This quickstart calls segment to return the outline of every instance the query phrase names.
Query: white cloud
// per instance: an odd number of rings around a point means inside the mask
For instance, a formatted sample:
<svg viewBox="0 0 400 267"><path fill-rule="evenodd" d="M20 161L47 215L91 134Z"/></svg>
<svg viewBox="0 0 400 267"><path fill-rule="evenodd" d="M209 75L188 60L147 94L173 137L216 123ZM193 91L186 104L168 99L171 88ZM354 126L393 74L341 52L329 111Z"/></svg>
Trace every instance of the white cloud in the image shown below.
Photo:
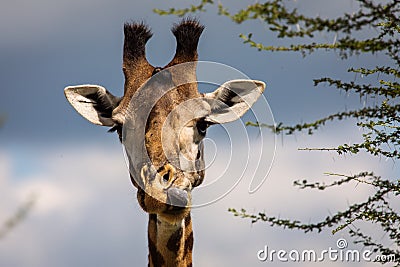
<svg viewBox="0 0 400 267"><path fill-rule="evenodd" d="M13 167L20 168L24 166L13 166L18 160L2 151L1 156L0 174L2 178L0 192L2 199L0 209L1 218L8 218L18 206L26 201L33 192L38 196L33 208L24 221L14 229L0 241L0 245L7 253L0 258L0 266L68 266L68 261L60 262L60 259L67 259L70 254L77 258L75 266L83 266L86 261L95 263L101 259L93 258L85 260L85 255L80 255L83 246L90 255L90 250L110 249L106 240L111 239L116 244L122 240L129 245L145 237L144 231L142 236L132 237L132 233L136 233L138 223L145 231L145 217L136 205L135 197L119 147L108 150L85 146L78 146L70 148L66 147L46 150L36 154L29 155L33 160L44 162L43 169L36 171L31 175L27 174L23 177L13 177ZM95 238L102 235L104 244L99 246ZM22 258L18 255L20 250L27 251ZM125 240L129 236L133 241ZM116 252L115 259L119 259ZM60 152L64 155L59 158ZM144 244L144 239L140 244Z"/></svg>
<svg viewBox="0 0 400 267"><path fill-rule="evenodd" d="M267 245L272 249L313 249L320 251L329 247L336 248L336 240L341 237L348 238L349 244L352 240L346 235L345 231L332 236L329 229L320 234L312 233L306 235L295 230L285 230L262 223L251 225L249 220L244 220L227 213L227 209L231 207L238 209L245 208L251 213L265 212L270 216L292 219L299 219L305 222L317 222L337 211L344 210L349 204L364 201L374 192L370 186L353 183L324 191L312 190L301 190L293 186L293 181L306 178L311 181L319 181L328 183L337 177L324 176L325 172L348 174L356 174L363 171L373 170L379 174L387 174L392 163L378 160L368 155L362 154L358 156L339 156L334 153L298 151L296 148L310 146L310 138L314 146L338 144L343 136L333 135L329 128L325 131L312 137L285 137L284 145L278 144L277 154L270 174L261 189L251 196L248 192L249 177L244 178L238 186L229 195L218 202L203 208L194 210L194 220L199 241L196 251L200 265L219 266L222 261L224 265L239 266L249 265L254 266L267 264L258 262L256 256L257 251ZM354 263L324 262L328 266L354 266ZM355 136L347 126L342 132L347 132L346 138L354 141ZM298 266L310 266L309 261ZM241 166L235 162L230 167ZM208 170L208 176L212 176L212 170ZM227 157L221 152L218 157ZM350 245L354 249L364 249ZM355 221L354 225L363 225ZM364 262L357 266L365 266ZM232 171L238 173L240 169Z"/></svg>

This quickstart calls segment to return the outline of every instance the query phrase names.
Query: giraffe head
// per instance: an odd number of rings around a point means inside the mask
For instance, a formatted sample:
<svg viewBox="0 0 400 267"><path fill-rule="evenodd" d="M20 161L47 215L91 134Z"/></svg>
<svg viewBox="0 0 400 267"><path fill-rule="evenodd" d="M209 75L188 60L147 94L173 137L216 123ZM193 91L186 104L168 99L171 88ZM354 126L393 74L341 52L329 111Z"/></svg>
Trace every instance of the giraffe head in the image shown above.
<svg viewBox="0 0 400 267"><path fill-rule="evenodd" d="M176 54L170 63L161 68L155 68L148 63L145 56L145 44L152 35L148 27L141 23L124 24L124 37L123 70L125 78L124 93L123 98L115 97L103 87L95 85L68 86L65 90L65 95L73 107L85 118L94 124L111 127L110 131L116 131L125 149L133 185L138 189L137 194L139 205L150 214L157 214L158 218L172 224L178 223L189 214L192 201L191 194L193 189L201 184L204 178L203 139L209 126L236 120L246 112L262 93L265 87L264 82L249 80L236 80L228 81L211 93L202 94L198 92L196 77L197 45L204 27L195 20L185 19L171 29L177 40Z"/></svg>

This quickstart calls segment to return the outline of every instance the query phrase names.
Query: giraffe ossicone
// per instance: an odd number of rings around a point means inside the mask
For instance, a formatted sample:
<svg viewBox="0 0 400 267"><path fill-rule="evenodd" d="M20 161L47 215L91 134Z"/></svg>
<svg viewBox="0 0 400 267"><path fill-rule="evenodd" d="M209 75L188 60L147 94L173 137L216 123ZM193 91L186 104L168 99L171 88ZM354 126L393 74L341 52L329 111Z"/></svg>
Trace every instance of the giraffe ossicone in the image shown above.
<svg viewBox="0 0 400 267"><path fill-rule="evenodd" d="M213 125L234 121L247 112L265 90L265 84L260 81L241 79L226 81L212 93L199 93L196 72L198 62L197 45L204 27L197 21L192 19L184 19L173 27L172 31L176 38L177 44L175 56L168 65L162 68L155 68L148 63L145 56L145 44L151 36L149 28L142 23L124 24L124 36L123 70L125 77L124 95L120 98L115 96L101 86L91 85L70 86L65 88L65 96L76 111L93 124L106 126L117 132L126 154L132 183L137 189L137 197L139 204L145 212L149 213L148 235L149 266L192 266L193 233L190 214L192 199L192 190L203 182L205 172L203 140L206 134L207 128Z"/></svg>

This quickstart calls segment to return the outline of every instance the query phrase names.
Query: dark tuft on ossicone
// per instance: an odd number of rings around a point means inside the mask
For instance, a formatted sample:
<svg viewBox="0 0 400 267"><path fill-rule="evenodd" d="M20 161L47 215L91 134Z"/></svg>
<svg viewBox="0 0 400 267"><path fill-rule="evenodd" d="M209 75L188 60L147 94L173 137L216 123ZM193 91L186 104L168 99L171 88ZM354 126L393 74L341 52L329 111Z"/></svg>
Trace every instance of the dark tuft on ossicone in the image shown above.
<svg viewBox="0 0 400 267"><path fill-rule="evenodd" d="M172 32L176 38L177 42L177 49L176 49L178 53L183 53L192 54L196 52L198 43L200 36L203 31L205 27L199 23L198 19L190 18L185 18L177 24L174 24L173 29L172 27Z"/></svg>
<svg viewBox="0 0 400 267"><path fill-rule="evenodd" d="M124 23L124 34L125 38L124 43L124 58L134 60L140 57L145 55L145 47L146 43L152 36L150 28L143 22L138 23L134 22L132 23Z"/></svg>

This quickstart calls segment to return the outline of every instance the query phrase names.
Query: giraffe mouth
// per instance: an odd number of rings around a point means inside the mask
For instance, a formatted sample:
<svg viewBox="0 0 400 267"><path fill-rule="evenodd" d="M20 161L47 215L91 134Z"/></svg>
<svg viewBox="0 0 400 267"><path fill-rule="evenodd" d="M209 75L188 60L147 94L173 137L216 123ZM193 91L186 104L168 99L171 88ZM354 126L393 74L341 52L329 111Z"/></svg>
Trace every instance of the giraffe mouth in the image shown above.
<svg viewBox="0 0 400 267"><path fill-rule="evenodd" d="M187 191L175 187L171 187L166 191L167 197L167 204L173 208L178 210L187 207L189 200L189 195Z"/></svg>
<svg viewBox="0 0 400 267"><path fill-rule="evenodd" d="M190 197L188 191L173 187L167 190L167 199L166 203L167 207L165 211L165 213L172 215L176 215L185 214L189 208Z"/></svg>
<svg viewBox="0 0 400 267"><path fill-rule="evenodd" d="M190 211L190 195L188 191L174 187L170 187L166 192L167 198L165 203L165 208L163 212L162 211L162 216L169 217L173 220L178 220L187 216L187 215Z"/></svg>

